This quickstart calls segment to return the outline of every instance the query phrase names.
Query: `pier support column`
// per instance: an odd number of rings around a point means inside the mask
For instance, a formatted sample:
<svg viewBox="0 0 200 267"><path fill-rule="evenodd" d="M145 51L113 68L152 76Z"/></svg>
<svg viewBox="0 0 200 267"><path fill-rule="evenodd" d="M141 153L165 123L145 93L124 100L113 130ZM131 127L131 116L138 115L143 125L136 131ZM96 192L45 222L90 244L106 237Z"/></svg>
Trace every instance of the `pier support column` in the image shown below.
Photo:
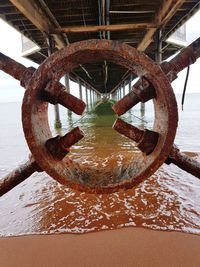
<svg viewBox="0 0 200 267"><path fill-rule="evenodd" d="M57 103L54 107L55 120L54 125L54 126L56 129L60 129L62 126L60 118L59 109L59 107ZM54 40L52 36L50 34L47 39L48 51L48 56L49 56L53 53L55 46Z"/></svg>
<svg viewBox="0 0 200 267"><path fill-rule="evenodd" d="M69 74L67 74L63 77L65 78L65 84L66 90L69 94L70 92L70 83ZM71 116L72 114L72 113L68 108L67 114L68 112L68 116Z"/></svg>
<svg viewBox="0 0 200 267"><path fill-rule="evenodd" d="M93 102L92 104L92 93L91 88L89 89L90 93L90 104L92 107Z"/></svg>
<svg viewBox="0 0 200 267"><path fill-rule="evenodd" d="M92 88L92 101L94 104L94 92Z"/></svg>
<svg viewBox="0 0 200 267"><path fill-rule="evenodd" d="M162 62L162 30L160 29L158 29L156 35L157 48L155 56L155 61L159 64L163 63Z"/></svg>
<svg viewBox="0 0 200 267"><path fill-rule="evenodd" d="M97 94L97 100L98 102L101 98L101 94L99 94L101 93Z"/></svg>
<svg viewBox="0 0 200 267"><path fill-rule="evenodd" d="M119 89L120 91L120 95L119 95L121 100L122 96L122 86L121 84Z"/></svg>
<svg viewBox="0 0 200 267"><path fill-rule="evenodd" d="M80 80L78 80L79 86L79 97L82 101L82 86Z"/></svg>
<svg viewBox="0 0 200 267"><path fill-rule="evenodd" d="M132 78L132 74L130 75L129 84L129 93L131 91L132 87L131 86Z"/></svg>
<svg viewBox="0 0 200 267"><path fill-rule="evenodd" d="M125 80L123 83L123 98L125 95Z"/></svg>
<svg viewBox="0 0 200 267"><path fill-rule="evenodd" d="M87 110L88 108L88 91L87 84L85 84L85 90L86 96L86 100Z"/></svg>
<svg viewBox="0 0 200 267"><path fill-rule="evenodd" d="M118 88L117 91L117 100L121 99L120 98L120 93L119 89L121 88Z"/></svg>
<svg viewBox="0 0 200 267"><path fill-rule="evenodd" d="M141 117L143 117L145 113L145 103L142 103L141 101L140 110Z"/></svg>

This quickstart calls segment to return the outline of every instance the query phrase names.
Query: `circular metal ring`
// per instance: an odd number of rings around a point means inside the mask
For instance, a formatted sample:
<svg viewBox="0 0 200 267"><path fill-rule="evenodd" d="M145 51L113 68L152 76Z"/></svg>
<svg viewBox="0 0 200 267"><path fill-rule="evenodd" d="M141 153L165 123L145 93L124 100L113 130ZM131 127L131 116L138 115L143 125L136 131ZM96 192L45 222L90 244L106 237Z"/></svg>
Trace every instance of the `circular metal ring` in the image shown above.
<svg viewBox="0 0 200 267"><path fill-rule="evenodd" d="M132 187L150 176L164 163L170 152L175 137L178 119L177 108L175 97L169 81L160 68L160 67L144 54L129 46L116 41L104 40L87 40L72 44L56 52L43 62L35 72L27 86L23 101L22 110L22 118L24 133L30 150L39 166L51 176L59 182L79 190L94 193L107 193L116 191L122 188L128 189ZM66 73L70 72L81 64L104 61L105 60L123 66L139 76L145 77L154 86L156 93L156 97L154 100L155 118L153 130L159 134L157 145L151 154L138 156L137 160L128 166L129 176L115 179L100 180L96 181L91 177L83 176L75 163L67 156L62 160L55 160L46 148L45 144L48 139L52 137L48 122L48 103L41 100L41 95L47 83L53 79L58 80Z"/></svg>

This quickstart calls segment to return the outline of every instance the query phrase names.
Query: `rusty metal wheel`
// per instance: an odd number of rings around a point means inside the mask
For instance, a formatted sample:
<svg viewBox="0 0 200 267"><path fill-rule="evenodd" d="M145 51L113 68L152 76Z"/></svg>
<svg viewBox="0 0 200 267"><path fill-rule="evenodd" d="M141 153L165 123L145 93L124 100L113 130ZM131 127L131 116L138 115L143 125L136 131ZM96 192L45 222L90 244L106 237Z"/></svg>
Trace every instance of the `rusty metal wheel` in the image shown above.
<svg viewBox="0 0 200 267"><path fill-rule="evenodd" d="M115 41L101 40L88 40L72 44L65 48L51 55L48 59L44 61L34 73L27 86L23 101L22 114L23 127L26 139L31 152L41 169L45 171L60 183L65 184L75 189L81 190L94 193L103 193L114 192L121 188L127 189L132 187L153 174L166 160L171 150L175 137L178 119L176 102L174 94L170 84L168 80L158 65L156 64L144 54L129 46ZM47 94L50 94L52 98L56 95L55 84L65 73L69 73L80 64L95 62L100 62L105 60L118 64L128 69L139 77L143 77L151 84L154 91L153 99L155 110L155 119L152 131L146 131L155 139L148 153L140 153L135 161L130 163L127 167L127 171L128 175L116 178L101 180L100 177L98 181L91 177L83 175L77 164L70 160L68 156L61 156L60 151L55 153L56 147L62 147L62 142L59 143L53 138L49 127L47 109L48 105ZM77 130L77 140L82 137L81 131Z"/></svg>

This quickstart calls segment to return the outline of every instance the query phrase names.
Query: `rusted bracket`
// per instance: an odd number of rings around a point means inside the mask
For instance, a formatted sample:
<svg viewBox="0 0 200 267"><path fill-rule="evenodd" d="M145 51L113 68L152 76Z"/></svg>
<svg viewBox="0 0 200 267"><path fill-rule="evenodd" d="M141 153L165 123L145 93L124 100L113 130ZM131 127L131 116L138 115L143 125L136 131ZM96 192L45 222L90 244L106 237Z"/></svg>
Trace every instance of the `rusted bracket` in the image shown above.
<svg viewBox="0 0 200 267"><path fill-rule="evenodd" d="M81 115L82 114L84 110L86 105L85 102L79 99L67 92L65 87L61 83L50 80L46 85L40 96L41 101L45 101L55 105L56 104L60 104L79 115ZM23 65L5 55L1 53L0 54L0 69L10 75L14 78L20 81L21 86L27 88L30 80L32 76L36 69L32 67L27 68Z"/></svg>
<svg viewBox="0 0 200 267"><path fill-rule="evenodd" d="M39 66L37 70L30 68L26 68L22 65L10 59L4 55L0 54L0 68L21 81L21 85L25 86L26 89L23 101L22 110L22 119L24 134L32 154L39 166L56 180L61 183L76 189L94 193L113 192L119 190L119 188L130 188L142 181L154 173L162 164L166 159L169 154L175 136L177 124L177 111L175 98L170 84L161 70L153 61L135 49L125 44L109 40L86 40L72 44L53 54ZM56 82L66 73L70 72L81 64L96 62L101 62L106 60L122 66L139 75L144 72L146 77L143 77L140 89L149 85L149 80L152 84L152 91L144 91L136 90L135 94L139 101L146 101L156 96L155 107L157 113L155 127L154 131L147 130L139 132L138 147L148 155L144 163L141 156L138 160L136 169L132 164L128 167L139 171L131 172L126 179L119 180L117 176L110 180L106 178L99 183L98 179L92 176L85 176L79 166L68 157L62 158L69 152L68 145L81 139L83 136L82 132L77 128L63 137L56 137L52 138L48 123L48 117L47 102L54 104L60 103L78 113L81 113L81 103L72 99L67 96L63 86ZM166 130L170 127L170 132ZM74 141L72 143L70 135ZM52 79L56 78L55 83Z"/></svg>
<svg viewBox="0 0 200 267"><path fill-rule="evenodd" d="M142 130L134 126L127 123L120 119L117 119L114 124L113 127L114 130L127 137L135 142L139 150L140 150L147 155L148 155L153 151L156 146L159 136L156 132L148 130L149 129ZM200 162L192 158L181 152L180 151L176 145L173 145L172 149L166 161L165 162L166 164L170 164L172 163L176 165L183 170L193 175L198 178L200 178Z"/></svg>
<svg viewBox="0 0 200 267"><path fill-rule="evenodd" d="M49 151L55 160L62 160L69 152L69 148L83 138L84 136L83 132L81 131L79 127L77 127L75 128L65 135L61 137L59 136L57 136L46 141L46 147Z"/></svg>
<svg viewBox="0 0 200 267"><path fill-rule="evenodd" d="M200 179L200 162L192 158L181 152L180 151L177 146L174 145L167 160L166 159L165 163L170 164L172 163L176 165L183 170L191 174Z"/></svg>
<svg viewBox="0 0 200 267"><path fill-rule="evenodd" d="M167 76L168 80L171 82L177 78L177 74L185 68L194 63L200 56L200 37L183 50L169 62L163 62L160 66L163 71ZM151 83L146 79L144 83L144 78L142 77L139 81L134 84L131 91L125 97L120 100L112 107L116 114L121 115L140 102L145 102L151 99L156 98L156 93ZM136 133L143 132L143 137L145 132L146 131L142 131L137 128L118 119L113 126L115 130L133 140L137 143L138 148L147 155L151 153L155 147L159 138L155 139L155 134L148 138L144 138L142 143L146 148L141 147L139 141L136 137ZM195 160L190 158L184 154L180 152L178 148L174 144L168 157L165 162L168 164L173 163L182 169L190 173L200 179L200 163ZM149 147L152 147L152 150L148 150Z"/></svg>
<svg viewBox="0 0 200 267"><path fill-rule="evenodd" d="M80 116L83 112L86 106L83 101L68 93L63 85L58 82L51 81L49 81L44 89L40 95L40 100L54 104L60 104L74 112ZM25 163L21 165L10 173L4 177L0 181L0 196L6 193L37 171L42 171L42 170L32 156L31 156L29 160ZM79 141L83 136L83 134L78 127L77 127L63 137L59 136L50 139L46 141L46 146L54 158L60 160L66 156L69 151L69 147ZM28 88L29 82L33 75L36 69L32 67L27 68L23 65L5 55L0 52L0 69L10 75L14 78L20 81L21 86Z"/></svg>
<svg viewBox="0 0 200 267"><path fill-rule="evenodd" d="M0 179L0 197L12 189L20 183L27 179L29 177L35 172L42 172L41 168L38 165L32 156L31 155L29 159L26 163L22 164L7 175L4 177Z"/></svg>
<svg viewBox="0 0 200 267"><path fill-rule="evenodd" d="M26 163L22 164L11 172L1 179L0 180L0 197L28 178L29 177L35 172L40 172L44 171L42 170L34 159L32 155L31 155ZM49 151L55 160L61 160L70 152L69 148L76 143L81 139L84 137L83 133L79 128L78 126L64 136L61 137L59 136L49 139L46 143L46 147Z"/></svg>
<svg viewBox="0 0 200 267"><path fill-rule="evenodd" d="M21 85L25 86L26 90L23 101L22 110L22 118L24 134L30 149L38 165L56 180L61 183L80 190L96 193L109 192L113 192L122 188L130 188L135 185L146 179L156 171L166 160L169 156L174 140L176 132L178 118L176 102L174 94L170 84L171 78L166 78L163 72L152 60L128 45L108 40L87 40L72 44L53 54L35 70L31 68L27 68L0 53L0 68L21 82ZM136 172L130 172L130 176L119 181L118 176L111 180L105 179L100 182L92 177L86 176L80 177L81 171L71 159L65 156L69 151L68 147L81 139L83 135L79 128L75 128L69 133L62 137L59 136L52 138L48 123L48 117L47 102L54 104L60 103L80 115L86 105L80 100L75 98L66 92L61 84L53 81L53 79L59 80L65 73L69 73L80 64L95 62L101 62L105 60L120 65L139 75L145 72L145 76L138 83L131 96L131 103L144 102L154 98L155 112L156 113L153 131L147 129L143 131L133 126L125 125L123 121L118 120L115 127L120 132L126 131L126 136L130 137L137 142L138 148L147 155L141 154L137 162L136 169L134 165L129 166ZM5 178L2 187L13 188L12 187L25 179L37 169L35 165L29 162L24 166L22 166L21 171L17 169ZM189 63L193 63L195 59L199 56L199 52L194 52L191 57L187 54L192 52L190 47L189 51L184 53L175 60L169 64L166 62L164 67L167 73L172 72L174 78L177 71L179 71ZM125 106L125 110L119 104L117 114L125 112L130 105L129 101ZM192 46L198 51L199 41Z"/></svg>
<svg viewBox="0 0 200 267"><path fill-rule="evenodd" d="M159 135L157 132L151 131L147 129L143 130L141 130L138 128L134 126L129 124L118 118L115 122L113 126L113 129L127 137L131 139L135 142L137 143L137 147L144 153L147 155L149 155L154 149L158 141Z"/></svg>
<svg viewBox="0 0 200 267"><path fill-rule="evenodd" d="M125 96L115 104L113 105L113 109L118 116L122 115L138 103L141 102L145 102L156 97L156 94L154 89L151 83L147 80L145 80L145 82L143 77L137 81L133 86L131 91ZM169 81L171 82L177 78L177 74L185 68L194 63L200 56L200 37L192 43L187 47L183 49L182 50L178 55L174 57L171 61L167 62L163 62L160 66L163 71L167 76Z"/></svg>

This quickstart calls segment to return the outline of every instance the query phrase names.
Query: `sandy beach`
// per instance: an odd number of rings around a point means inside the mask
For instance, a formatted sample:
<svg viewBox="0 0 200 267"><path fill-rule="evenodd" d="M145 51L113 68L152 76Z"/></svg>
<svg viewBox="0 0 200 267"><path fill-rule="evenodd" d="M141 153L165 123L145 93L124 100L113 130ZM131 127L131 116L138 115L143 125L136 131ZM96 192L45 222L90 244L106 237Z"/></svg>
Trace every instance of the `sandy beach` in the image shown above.
<svg viewBox="0 0 200 267"><path fill-rule="evenodd" d="M0 238L0 266L7 267L28 267L43 267L82 266L105 266L116 266L140 266L144 267L167 266L173 267L178 266L185 267L200 266L200 236L196 235L176 232L169 232L148 230L140 228L130 228L121 229L81 235L64 234L58 235L40 235Z"/></svg>

